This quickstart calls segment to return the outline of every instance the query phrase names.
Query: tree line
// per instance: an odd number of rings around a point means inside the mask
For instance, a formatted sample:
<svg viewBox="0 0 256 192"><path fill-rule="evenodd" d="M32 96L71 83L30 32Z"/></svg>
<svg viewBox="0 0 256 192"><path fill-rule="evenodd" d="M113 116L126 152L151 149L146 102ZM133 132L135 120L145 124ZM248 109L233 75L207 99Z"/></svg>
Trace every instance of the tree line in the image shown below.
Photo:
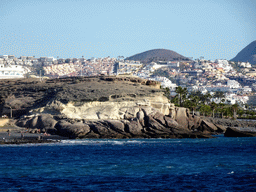
<svg viewBox="0 0 256 192"><path fill-rule="evenodd" d="M232 104L228 103L228 104L224 101L226 101L224 92L220 91L216 91L213 95L209 94L211 93L203 94L199 91L189 93L187 89L188 88L183 88L179 86L180 87L176 87L176 96L172 97L170 97L170 101L176 105L174 106L189 108L193 115L196 112L200 112L200 115L207 116L225 118L235 118L233 119L240 118L256 118L256 114L254 110L249 110L249 106L245 104L245 109L237 104ZM217 98L221 101L218 103L216 103L210 99ZM165 95L167 96L169 92L169 88L166 88L165 93L166 91Z"/></svg>

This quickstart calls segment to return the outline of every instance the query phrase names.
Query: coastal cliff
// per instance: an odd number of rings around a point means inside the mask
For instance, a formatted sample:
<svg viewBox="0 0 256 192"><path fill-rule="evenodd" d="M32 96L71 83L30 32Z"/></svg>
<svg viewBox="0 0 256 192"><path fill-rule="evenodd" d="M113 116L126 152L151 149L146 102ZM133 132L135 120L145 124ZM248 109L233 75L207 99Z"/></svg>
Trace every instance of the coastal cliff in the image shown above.
<svg viewBox="0 0 256 192"><path fill-rule="evenodd" d="M1 90L1 112L9 115L12 108L12 114L16 120L16 126L27 129L30 133L45 132L71 138L209 138L213 134L225 133L225 129L209 121L196 116L192 115L188 109L180 107L176 107L167 100L164 90L160 88L160 83L155 81L150 81L132 77L109 77L101 76L99 77L83 77L56 79L51 79L44 81L27 79L21 80L13 80L0 84Z"/></svg>

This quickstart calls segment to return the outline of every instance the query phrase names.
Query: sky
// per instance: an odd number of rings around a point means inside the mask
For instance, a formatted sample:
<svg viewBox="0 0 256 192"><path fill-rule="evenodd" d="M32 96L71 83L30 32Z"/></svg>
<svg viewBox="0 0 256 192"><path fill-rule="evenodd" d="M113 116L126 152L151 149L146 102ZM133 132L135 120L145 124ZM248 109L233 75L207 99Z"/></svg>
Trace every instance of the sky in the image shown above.
<svg viewBox="0 0 256 192"><path fill-rule="evenodd" d="M45 56L59 58L83 58L116 57L121 56L128 57L132 55L153 49L169 49L187 57L198 58L202 56L206 59L212 60L217 59L231 59L246 46L256 39L256 0L250 0L132 0L1 0L0 5L0 55L31 56L40 57Z"/></svg>

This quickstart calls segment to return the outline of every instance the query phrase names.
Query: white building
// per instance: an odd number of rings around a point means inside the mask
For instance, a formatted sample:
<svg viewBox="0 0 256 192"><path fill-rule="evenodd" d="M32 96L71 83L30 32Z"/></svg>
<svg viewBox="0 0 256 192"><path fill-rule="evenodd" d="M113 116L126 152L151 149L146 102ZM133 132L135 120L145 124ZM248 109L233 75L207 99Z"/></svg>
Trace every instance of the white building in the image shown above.
<svg viewBox="0 0 256 192"><path fill-rule="evenodd" d="M179 87L177 85L171 82L172 81L168 79L168 78L160 76L158 76L154 78L149 78L149 80L152 80L157 81L161 83L161 87L166 88L166 87L172 90L175 90L176 87Z"/></svg>
<svg viewBox="0 0 256 192"><path fill-rule="evenodd" d="M217 65L221 68L223 68L223 69L226 73L230 71L233 71L233 67L231 66L227 60L216 59L218 60L214 61L219 64Z"/></svg>
<svg viewBox="0 0 256 192"><path fill-rule="evenodd" d="M238 64L241 65L239 66L246 68L252 68L251 64L248 62L244 63L246 62L242 62Z"/></svg>
<svg viewBox="0 0 256 192"><path fill-rule="evenodd" d="M244 93L252 92L252 88L251 88L248 86L244 86L242 89Z"/></svg>
<svg viewBox="0 0 256 192"><path fill-rule="evenodd" d="M246 104L248 102L249 98L248 96L242 96L232 93L226 93L225 96L226 101L224 102L227 103L232 104L232 105L237 103L240 104Z"/></svg>
<svg viewBox="0 0 256 192"><path fill-rule="evenodd" d="M227 86L228 86L232 89L240 88L241 87L240 83L235 80L228 80L227 82Z"/></svg>
<svg viewBox="0 0 256 192"><path fill-rule="evenodd" d="M0 79L5 79L20 78L24 78L24 74L26 73L24 68L22 66L18 65L8 65L0 64Z"/></svg>
<svg viewBox="0 0 256 192"><path fill-rule="evenodd" d="M180 66L179 62L176 62L168 61L167 64L169 67L179 67Z"/></svg>

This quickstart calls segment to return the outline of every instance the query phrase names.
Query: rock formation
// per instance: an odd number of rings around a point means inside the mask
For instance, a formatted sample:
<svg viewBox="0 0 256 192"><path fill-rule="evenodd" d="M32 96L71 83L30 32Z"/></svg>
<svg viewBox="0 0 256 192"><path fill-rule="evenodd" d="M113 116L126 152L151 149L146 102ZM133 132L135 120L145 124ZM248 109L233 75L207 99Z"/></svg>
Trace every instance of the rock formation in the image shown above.
<svg viewBox="0 0 256 192"><path fill-rule="evenodd" d="M176 113L172 112L172 115L175 115L176 120L169 115L164 115L158 110L149 106L143 106L139 107L130 107L124 114L122 119L106 119L90 120L82 119L84 120L67 118L59 115L55 116L47 114L24 116L17 121L17 125L23 127L43 129L53 134L57 134L63 136L67 136L71 138L209 138L214 133L219 133L217 127L210 123L200 119L199 117L190 115L186 108L175 108ZM177 121L183 122L179 124ZM182 112L187 111L187 114Z"/></svg>
<svg viewBox="0 0 256 192"><path fill-rule="evenodd" d="M103 77L82 77L58 79L51 79L44 82L28 80L8 80L8 86L4 83L0 84L1 91L7 93L2 97L2 104L5 108L12 107L14 115L17 119L16 125L23 128L27 128L32 132L45 132L59 135L71 138L209 138L213 134L223 133L226 128L218 124L199 117L191 115L188 109L180 107L176 107L168 101L164 94L164 90L160 89L160 83L158 82L129 77Z"/></svg>
<svg viewBox="0 0 256 192"><path fill-rule="evenodd" d="M256 131L240 130L234 127L228 127L226 130L226 132L224 134L225 137L256 137Z"/></svg>

